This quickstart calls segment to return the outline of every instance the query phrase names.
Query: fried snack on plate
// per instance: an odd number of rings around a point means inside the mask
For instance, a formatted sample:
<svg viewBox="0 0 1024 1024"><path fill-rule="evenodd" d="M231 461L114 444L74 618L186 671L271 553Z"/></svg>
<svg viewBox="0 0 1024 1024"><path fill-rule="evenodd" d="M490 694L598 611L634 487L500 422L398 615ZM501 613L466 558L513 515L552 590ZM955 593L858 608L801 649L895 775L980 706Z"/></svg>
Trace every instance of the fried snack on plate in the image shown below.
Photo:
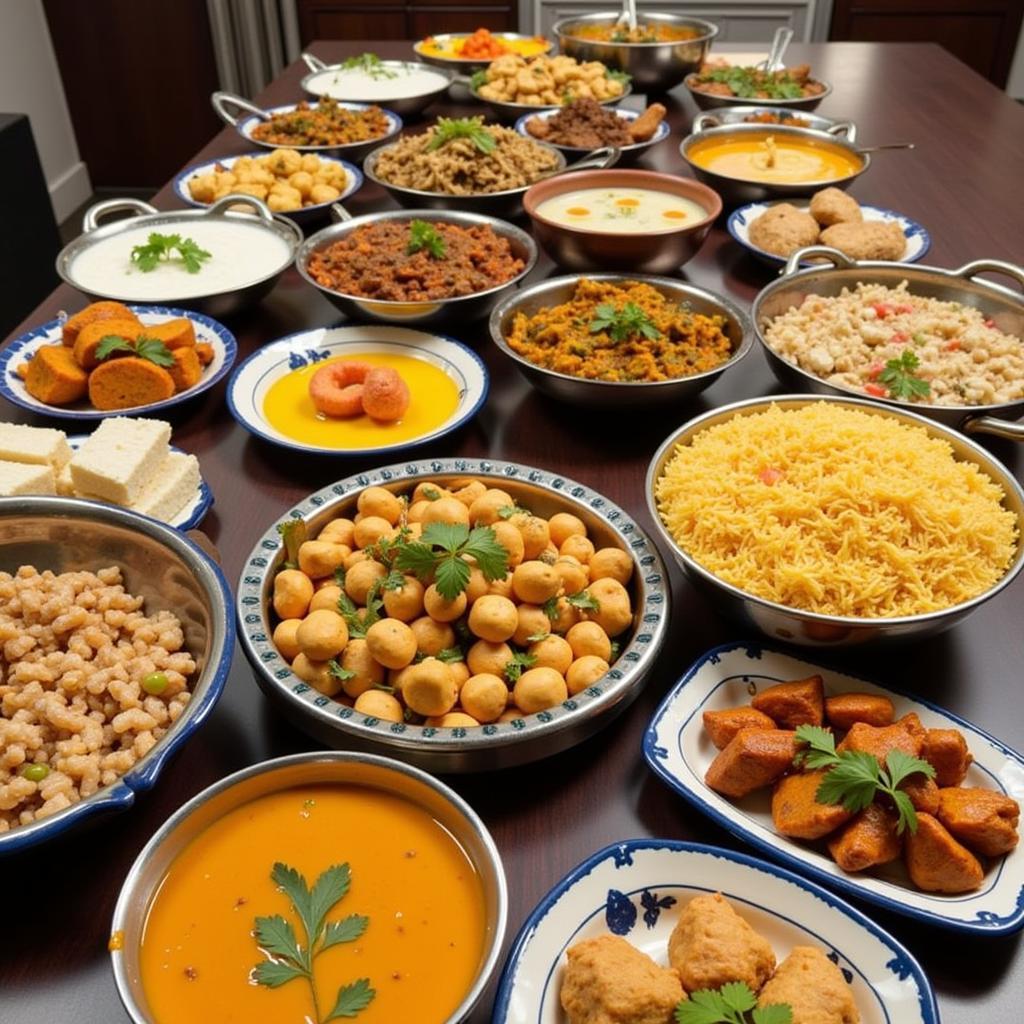
<svg viewBox="0 0 1024 1024"><path fill-rule="evenodd" d="M703 726L714 746L720 750L724 749L732 740L740 729L749 728L774 730L775 722L763 712L749 706L741 707L704 711L703 716Z"/></svg>
<svg viewBox="0 0 1024 1024"><path fill-rule="evenodd" d="M861 722L872 726L881 727L892 724L894 717L894 707L889 697L865 693L844 693L825 699L825 712L827 721L834 728L847 731L856 722Z"/></svg>
<svg viewBox="0 0 1024 1024"><path fill-rule="evenodd" d="M196 344L195 328L192 319L183 317L168 320L158 324L151 324L145 325L143 333L148 337L155 338L163 342L166 347L171 350Z"/></svg>
<svg viewBox="0 0 1024 1024"><path fill-rule="evenodd" d="M971 787L950 787L939 790L938 819L953 836L978 854L994 857L1010 852L1018 845L1019 804L1009 796L991 790Z"/></svg>
<svg viewBox="0 0 1024 1024"><path fill-rule="evenodd" d="M845 871L854 872L891 862L899 857L902 847L901 838L897 832L897 816L878 802L872 802L840 831L838 835L828 843L829 852L839 867Z"/></svg>
<svg viewBox="0 0 1024 1024"><path fill-rule="evenodd" d="M809 208L810 215L824 228L840 223L860 223L864 218L860 207L856 200L845 192L833 186L823 189L812 196Z"/></svg>
<svg viewBox="0 0 1024 1024"><path fill-rule="evenodd" d="M27 392L41 402L50 405L65 405L79 400L84 397L88 389L88 374L77 364L72 350L61 344L44 346L38 349L29 362L25 382Z"/></svg>
<svg viewBox="0 0 1024 1024"><path fill-rule="evenodd" d="M99 363L95 353L104 337L115 336L130 342L134 342L143 330L142 326L133 316L132 319L112 317L95 321L86 325L79 331L73 347L74 359L85 371L92 371Z"/></svg>
<svg viewBox="0 0 1024 1024"><path fill-rule="evenodd" d="M939 787L953 787L962 785L973 757L968 749L964 736L957 729L927 729L921 755L936 770L935 781Z"/></svg>
<svg viewBox="0 0 1024 1024"><path fill-rule="evenodd" d="M837 747L838 753L848 750L872 753L883 763L890 750L899 750L913 757L920 757L924 741L925 731L921 726L916 714L910 713L892 725L879 728L860 723L854 723L844 739Z"/></svg>
<svg viewBox="0 0 1024 1024"><path fill-rule="evenodd" d="M99 320L113 318L137 320L129 308L122 303L114 301L100 301L89 305L82 310L68 318L62 328L62 344L72 348L80 330L87 325Z"/></svg>
<svg viewBox="0 0 1024 1024"><path fill-rule="evenodd" d="M820 227L811 215L798 209L789 203L778 203L771 206L751 223L749 229L749 238L751 243L764 251L783 257L787 257L798 249L811 245L818 241Z"/></svg>
<svg viewBox="0 0 1024 1024"><path fill-rule="evenodd" d="M914 884L923 891L957 894L973 891L980 886L984 876L983 868L975 855L955 839L939 820L929 814L919 813L917 817L917 829L912 832L908 829L905 836L905 859L908 872Z"/></svg>
<svg viewBox="0 0 1024 1024"><path fill-rule="evenodd" d="M780 729L794 729L801 725L822 725L824 718L824 699L823 680L819 674L800 680L778 683L758 693L751 701L751 706L769 716Z"/></svg>
<svg viewBox="0 0 1024 1024"><path fill-rule="evenodd" d="M173 381L176 392L182 392L196 385L202 377L202 367L198 356L193 347L181 347L171 351L175 364L166 368Z"/></svg>
<svg viewBox="0 0 1024 1024"><path fill-rule="evenodd" d="M863 260L882 260L897 261L902 259L906 251L906 238L900 225L893 221L866 221L862 223L845 222L833 225L823 230L820 237L821 243L839 249L852 259Z"/></svg>
<svg viewBox="0 0 1024 1024"><path fill-rule="evenodd" d="M794 731L757 729L748 728L739 730L727 746L719 753L706 771L705 782L711 789L733 799L741 799L756 790L772 783L790 768L797 751L797 743Z"/></svg>
<svg viewBox="0 0 1024 1024"><path fill-rule="evenodd" d="M774 827L781 835L808 840L815 840L821 838L847 823L854 815L840 804L823 804L816 801L816 794L826 774L823 769L784 776L776 783L771 800L771 811Z"/></svg>
<svg viewBox="0 0 1024 1024"><path fill-rule="evenodd" d="M784 1003L792 1008L792 1024L859 1024L860 1016L855 1004L852 992L839 968L818 948L796 945L782 962L759 994L758 1007Z"/></svg>
<svg viewBox="0 0 1024 1024"><path fill-rule="evenodd" d="M103 411L128 409L163 401L173 396L175 389L174 379L167 370L145 359L134 357L125 357L101 363L88 377L88 395L95 408Z"/></svg>

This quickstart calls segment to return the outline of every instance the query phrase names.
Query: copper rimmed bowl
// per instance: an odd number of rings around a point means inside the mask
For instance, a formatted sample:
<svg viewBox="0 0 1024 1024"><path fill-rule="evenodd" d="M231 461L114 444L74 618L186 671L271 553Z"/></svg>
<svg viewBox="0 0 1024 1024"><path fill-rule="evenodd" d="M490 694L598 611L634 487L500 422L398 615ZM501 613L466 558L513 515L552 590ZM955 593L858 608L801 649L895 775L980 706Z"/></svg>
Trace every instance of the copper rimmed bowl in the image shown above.
<svg viewBox="0 0 1024 1024"><path fill-rule="evenodd" d="M696 181L658 172L615 168L607 170L572 172L542 181L530 187L524 197L523 206L533 223L534 236L555 262L569 270L617 270L648 274L671 273L691 259L705 242L713 223L722 210L722 200L711 187ZM652 232L614 233L559 223L538 212L538 207L546 201L564 193L587 188L641 188L665 193L694 202L704 210L703 218L669 230Z"/></svg>
<svg viewBox="0 0 1024 1024"><path fill-rule="evenodd" d="M728 583L704 567L679 544L665 526L658 509L655 488L676 448L690 444L698 434L719 423L767 411L772 406L793 410L824 401L925 429L928 434L949 444L956 459L972 463L1004 490L1004 505L1017 516L1019 537L1024 537L1024 489L1006 467L976 443L953 430L903 408L888 408L865 400L827 396L786 395L769 398L756 398L726 405L690 420L671 434L658 449L649 466L645 487L648 509L660 540L685 575L725 614L769 637L804 646L833 647L878 646L899 641L918 640L947 630L1005 589L1024 568L1024 544L1019 541L1013 562L995 584L973 599L938 611L912 616L873 619L825 615L797 609L761 598Z"/></svg>

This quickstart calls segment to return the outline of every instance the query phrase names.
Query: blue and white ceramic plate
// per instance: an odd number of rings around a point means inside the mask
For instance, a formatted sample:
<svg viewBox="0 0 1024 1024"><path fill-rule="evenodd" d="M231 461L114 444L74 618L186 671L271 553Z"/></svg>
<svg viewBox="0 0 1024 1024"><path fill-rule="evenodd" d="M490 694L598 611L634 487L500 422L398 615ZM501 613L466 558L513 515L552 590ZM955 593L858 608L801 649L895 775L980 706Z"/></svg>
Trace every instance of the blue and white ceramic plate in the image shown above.
<svg viewBox="0 0 1024 1024"><path fill-rule="evenodd" d="M228 402L231 413L242 426L263 439L282 446L313 454L373 456L397 453L434 441L456 430L472 418L484 402L489 388L488 372L481 359L471 349L447 336L390 325L319 328L287 336L260 348L236 369L228 385ZM289 373L332 357L375 353L399 355L424 361L442 370L456 385L459 394L456 408L446 421L427 434L373 448L321 447L305 443L280 431L270 423L264 412L264 402L271 386Z"/></svg>
<svg viewBox="0 0 1024 1024"><path fill-rule="evenodd" d="M842 971L852 989L862 1024L937 1024L939 1017L933 992L919 965L905 948L856 909L824 889L788 871L746 855L710 846L670 840L642 839L619 843L595 853L552 888L526 921L513 944L499 985L492 1024L567 1024L559 999L567 948L581 940L610 932L621 936L661 964L667 964L667 943L682 908L694 895L720 892L753 928L769 940L780 962L797 944L820 947Z"/></svg>
<svg viewBox="0 0 1024 1024"><path fill-rule="evenodd" d="M320 161L339 165L344 169L346 176L346 185L339 196L329 202L305 206L298 210L282 211L280 215L300 223L311 221L327 216L329 209L334 203L341 202L359 189L362 185L364 180L362 172L354 165L344 160L314 153ZM267 152L253 152L210 160L193 165L178 173L173 180L173 188L177 196L188 205L199 208L204 208L210 205L193 199L187 181L197 175L205 174L218 170L229 170L240 157L245 156L256 159L266 157Z"/></svg>
<svg viewBox="0 0 1024 1024"><path fill-rule="evenodd" d="M952 896L922 892L911 885L901 860L870 874L847 874L829 856L814 847L780 836L772 826L769 789L757 792L735 803L709 789L703 778L717 751L703 730L702 712L747 704L758 688L820 673L828 696L851 691L883 694L893 701L897 717L915 711L926 728L958 728L975 758L963 785L992 789L1024 802L1024 757L970 723L926 701L751 643L733 643L712 649L695 662L661 704L644 736L644 755L655 774L714 821L769 856L828 885L892 911L950 929L991 935L1014 932L1024 927L1024 846L989 863L984 882L977 892Z"/></svg>
<svg viewBox="0 0 1024 1024"><path fill-rule="evenodd" d="M214 502L212 491L204 479L200 477L199 484L194 494L186 504L175 515L168 524L184 532L196 528L202 521ZM76 452L88 439L90 435L76 435L67 437L68 446ZM180 449L170 445L170 452L181 453Z"/></svg>
<svg viewBox="0 0 1024 1024"><path fill-rule="evenodd" d="M186 318L193 322L197 342L210 343L214 354L212 362L204 368L200 381L193 387L166 400L114 412L97 410L86 400L70 406L56 406L45 404L29 394L16 369L44 345L61 344L62 326L68 317L64 314L14 339L0 353L0 395L17 405L36 413L60 419L78 421L97 421L112 415L151 415L189 400L210 388L229 372L237 356L237 345L233 334L222 324L200 313L162 306L130 305L131 309L143 324L158 324L171 319Z"/></svg>
<svg viewBox="0 0 1024 1024"><path fill-rule="evenodd" d="M861 204L862 215L866 222L883 221L895 221L900 225L906 239L906 250L900 262L917 262L925 256L931 247L931 239L927 230L919 223L895 211ZM732 212L727 221L727 228L732 237L756 257L769 264L781 266L787 261L783 258L768 252L751 243L749 236L750 224L775 203L757 202L742 206ZM798 200L791 203L799 210L807 212L810 203ZM803 261L800 266L813 266L811 262Z"/></svg>
<svg viewBox="0 0 1024 1024"><path fill-rule="evenodd" d="M636 154L668 138L670 134L668 121L663 119L652 137L648 140L621 147L620 151L623 155ZM514 127L517 132L527 138L532 138L526 127L526 122L535 117L546 120L560 112L560 108L554 108L523 115L516 120ZM548 143L568 155L583 155L592 151L593 147L575 147ZM636 111L618 108L611 111L619 117L631 123L641 115Z"/></svg>

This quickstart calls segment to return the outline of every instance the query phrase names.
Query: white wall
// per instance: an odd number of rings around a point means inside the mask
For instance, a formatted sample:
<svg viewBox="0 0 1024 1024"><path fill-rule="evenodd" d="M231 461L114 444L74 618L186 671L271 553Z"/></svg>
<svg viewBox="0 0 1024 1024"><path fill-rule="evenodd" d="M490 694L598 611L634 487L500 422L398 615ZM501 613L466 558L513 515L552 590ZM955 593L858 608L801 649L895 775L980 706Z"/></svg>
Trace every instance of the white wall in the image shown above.
<svg viewBox="0 0 1024 1024"><path fill-rule="evenodd" d="M86 165L81 161L41 0L0 0L0 112L28 114L58 223L90 196L92 190Z"/></svg>

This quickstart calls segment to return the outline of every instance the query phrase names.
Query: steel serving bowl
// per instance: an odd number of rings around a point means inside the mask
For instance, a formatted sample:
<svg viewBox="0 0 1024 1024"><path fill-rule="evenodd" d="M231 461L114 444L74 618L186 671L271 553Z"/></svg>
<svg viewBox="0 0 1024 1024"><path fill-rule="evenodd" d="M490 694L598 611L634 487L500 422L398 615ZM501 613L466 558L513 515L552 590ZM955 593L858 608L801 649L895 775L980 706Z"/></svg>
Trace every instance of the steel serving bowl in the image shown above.
<svg viewBox="0 0 1024 1024"><path fill-rule="evenodd" d="M680 142L680 153L690 166L696 178L715 189L728 207L752 202L809 195L822 188L833 187L845 190L871 166L871 156L857 148L848 137L807 128L744 123L724 125L692 132ZM818 182L788 183L766 182L728 176L706 169L692 160L690 154L695 146L709 139L723 140L745 135L763 135L767 132L776 137L804 140L809 146L832 147L842 149L855 158L859 164L858 169L842 178Z"/></svg>
<svg viewBox="0 0 1024 1024"><path fill-rule="evenodd" d="M515 463L487 459L449 458L400 463L352 476L320 490L279 518L304 518L313 537L328 520L354 511L357 496L366 486L379 485L397 492L411 489L419 481L475 477L508 492L517 503L545 516L564 510L581 517L597 547L616 546L629 552L635 569L631 586L634 628L622 638L622 651L604 678L554 708L507 722L487 724L477 728L445 728L386 722L322 695L296 677L272 643L271 601L274 577L285 557L275 521L259 539L245 563L238 587L237 608L242 644L264 692L293 723L328 746L381 751L439 773L487 770L508 767L547 757L574 745L606 725L635 699L655 661L667 629L670 596L662 561L655 546L628 513L591 489L561 475Z"/></svg>
<svg viewBox="0 0 1024 1024"><path fill-rule="evenodd" d="M376 167L382 153L392 146L383 146L370 153L364 161L364 173L367 178L389 192L396 201L404 207L445 211L456 205L462 211L497 217L511 217L521 214L523 198L534 182L511 189L486 193L463 195L424 191L393 184L378 176ZM555 147L536 140L530 140L536 145L551 152L556 160L555 168L541 176L540 180L565 172L593 168L606 168L616 164L620 150L608 147L596 150L572 164L568 164L565 155Z"/></svg>
<svg viewBox="0 0 1024 1024"><path fill-rule="evenodd" d="M426 39L413 43L413 48L418 60L439 67L447 69L458 75L471 75L477 71L486 69L495 58L473 58L451 57L429 54L426 49ZM541 41L545 44L543 49L529 56L549 55L554 43L539 36L515 32L493 32L491 37L504 42L530 42ZM456 40L469 38L470 33L466 32L436 33L428 38L443 45Z"/></svg>
<svg viewBox="0 0 1024 1024"><path fill-rule="evenodd" d="M615 270L657 274L672 273L692 258L702 246L722 208L721 197L708 186L687 178L645 170L617 169L573 172L547 179L530 187L523 200L524 209L531 219L534 233L539 243L559 266L578 271ZM595 227L579 227L550 219L537 212L540 205L560 194L586 188L650 189L694 202L704 211L704 218L666 230L626 233L602 231Z"/></svg>
<svg viewBox="0 0 1024 1024"><path fill-rule="evenodd" d="M382 134L371 139L356 142L315 145L300 145L292 143L274 143L264 141L254 135L254 128L277 115L294 113L298 105L293 103L264 109L233 93L216 90L211 96L211 104L218 115L229 127L233 127L246 142L268 149L289 148L304 153L331 155L354 161L361 158L374 147L397 136L403 128L402 118L386 108L379 108L388 124L387 130ZM367 111L374 104L336 101L338 106L352 112Z"/></svg>
<svg viewBox="0 0 1024 1024"><path fill-rule="evenodd" d="M392 60L381 60L379 66L384 73L400 74L408 68L429 70L438 80L436 85L418 93L380 100L389 110L403 117L416 116L447 92L455 77L453 72L445 68L416 61ZM344 90L336 86L336 76L347 69L342 64L328 65L312 54L302 53L301 58L309 69L309 73L300 81L301 89L314 96L327 96L346 101L369 102L355 97L343 95Z"/></svg>
<svg viewBox="0 0 1024 1024"><path fill-rule="evenodd" d="M115 783L55 814L0 834L0 854L12 853L52 839L88 821L130 808L138 795L152 788L168 760L209 716L223 689L234 650L235 628L230 612L231 592L218 566L194 543L173 527L118 507L88 500L52 497L0 498L0 571L14 573L23 564L54 572L93 571L112 565L121 567L126 591L145 600L145 613L168 609L182 622L186 647L197 661L197 674L192 678L192 700L158 743Z"/></svg>
<svg viewBox="0 0 1024 1024"><path fill-rule="evenodd" d="M752 306L753 328L773 371L782 383L812 394L861 397L865 394L855 388L832 384L790 362L771 347L764 334L771 320L803 302L809 296L835 296L862 283L896 287L906 281L912 293L978 308L1005 333L1024 338L1024 299L1020 294L977 277L982 273L1003 273L1024 286L1024 268L996 260L975 260L953 271L915 264L852 260L837 250L824 246L812 246L791 255L781 276L760 291ZM923 402L908 403L881 396L871 400L892 407L906 409L967 433L989 434L1024 441L1024 423L1010 421L1024 413L1024 398L992 405L940 405ZM799 270L800 261L810 258L828 259L830 265Z"/></svg>
<svg viewBox="0 0 1024 1024"><path fill-rule="evenodd" d="M840 120L805 111L801 111L791 115L787 111L763 105L759 102L746 105L717 108L714 112L706 111L698 114L692 121L691 134L710 128L743 123L759 123L763 127L771 128L776 126L765 122L746 122L747 117L765 114L776 116L795 116L808 123L804 127L845 137L849 142L856 141L857 127L852 121Z"/></svg>
<svg viewBox="0 0 1024 1024"><path fill-rule="evenodd" d="M340 205L332 212L341 221L319 231L304 242L296 257L296 266L301 276L347 316L376 322L406 325L428 325L455 318L462 322L469 322L482 316L490 310L498 297L521 281L535 266L538 254L536 244L528 233L513 225L493 217L449 210L402 210L352 217ZM308 265L313 254L346 237L361 227L386 221L408 221L412 219L451 224L464 228L479 226L489 227L496 235L507 240L512 254L524 262L524 267L516 276L501 284L476 293L443 299L416 302L384 301L339 292L319 283L309 272Z"/></svg>
<svg viewBox="0 0 1024 1024"><path fill-rule="evenodd" d="M486 105L497 120L505 124L513 124L525 114L535 114L543 111L560 109L563 104L530 104L488 99L480 95L478 88L470 84L469 91L472 97L477 101ZM603 107L614 108L631 94L633 85L629 82L625 82L622 94L598 101Z"/></svg>
<svg viewBox="0 0 1024 1024"><path fill-rule="evenodd" d="M614 24L620 18L621 10L565 17L554 24L552 32L558 37L562 51L581 61L597 61L628 74L639 92L663 93L679 85L687 75L698 70L706 60L712 41L720 31L718 25L689 15L649 11L640 14L639 22L695 30L698 34L692 39L673 41L636 43L603 41L582 38L572 33L581 28Z"/></svg>
<svg viewBox="0 0 1024 1024"><path fill-rule="evenodd" d="M242 224L271 232L286 243L287 251L284 261L270 274L239 287L190 298L173 297L159 300L161 305L183 307L217 318L231 314L257 301L272 289L284 271L292 264L303 237L302 231L292 221L273 215L263 202L251 196L237 194L225 197L202 209L162 211L143 201L131 198L105 200L91 206L84 215L82 234L62 249L56 260L56 270L63 281L94 300L103 299L139 304L153 301L114 291L100 293L82 288L76 283L73 273L73 261L89 247L131 229L145 227L155 231L170 231L187 235L190 224L212 220ZM100 221L110 213L130 210L136 215L101 226ZM238 211L237 206L248 206L254 213Z"/></svg>
<svg viewBox="0 0 1024 1024"><path fill-rule="evenodd" d="M448 786L422 771L388 758L360 753L329 751L302 753L258 763L226 777L196 795L164 823L139 854L123 883L112 921L111 962L118 994L134 1024L153 1024L141 978L140 951L149 908L170 866L188 845L222 816L256 799L298 786L319 785L359 786L389 793L422 808L444 827L465 852L475 868L484 894L485 931L484 946L470 989L445 1024L463 1022L479 1002L496 969L507 925L508 907L507 883L501 857L487 828L470 806Z"/></svg>
<svg viewBox="0 0 1024 1024"><path fill-rule="evenodd" d="M491 338L502 353L513 362L530 383L540 391L562 402L590 407L632 409L667 404L682 404L691 399L737 363L749 352L753 344L748 317L740 308L729 300L700 288L670 278L616 273L587 274L587 280L613 283L638 281L651 285L667 296L690 305L694 313L725 316L725 332L732 342L733 355L718 367L692 376L657 382L611 382L580 378L538 366L512 350L505 339L516 313L531 315L542 309L570 300L580 279L575 275L544 280L522 289L511 295L495 308L489 322Z"/></svg>
<svg viewBox="0 0 1024 1024"><path fill-rule="evenodd" d="M720 95L706 92L696 87L694 83L695 74L689 74L684 78L683 82L697 106L702 110L706 110L733 107L748 106L755 102L757 106L778 110L789 110L812 111L832 92L832 85L820 79L808 79L824 87L822 91L814 95L788 99L755 98Z"/></svg>
<svg viewBox="0 0 1024 1024"><path fill-rule="evenodd" d="M663 119L654 134L648 139L619 147L620 157L619 164L635 162L647 149L667 139L671 133L668 121ZM514 128L520 134L534 141L545 141L534 137L527 128L527 123L535 117L545 121L558 114L561 108L553 108L521 116L515 123ZM592 150L587 147L577 147L551 142L546 142L571 158L585 155ZM628 125L641 116L639 111L617 109L613 112Z"/></svg>
<svg viewBox="0 0 1024 1024"><path fill-rule="evenodd" d="M648 509L662 542L687 577L707 595L720 611L769 637L804 646L827 647L881 646L900 641L919 640L950 628L1007 587L1024 567L1024 544L1019 542L1013 563L992 587L970 600L936 612L910 616L873 619L825 615L789 607L753 595L720 579L689 555L672 537L659 515L654 488L677 446L689 444L698 433L739 416L761 413L773 406L793 410L817 403L828 402L925 429L930 436L948 442L956 458L974 464L1005 491L1005 505L1018 517L1020 535L1024 536L1024 488L1004 466L983 448L955 431L903 408L890 408L862 399L828 396L786 395L736 402L697 416L672 433L658 449L649 466L645 486Z"/></svg>

